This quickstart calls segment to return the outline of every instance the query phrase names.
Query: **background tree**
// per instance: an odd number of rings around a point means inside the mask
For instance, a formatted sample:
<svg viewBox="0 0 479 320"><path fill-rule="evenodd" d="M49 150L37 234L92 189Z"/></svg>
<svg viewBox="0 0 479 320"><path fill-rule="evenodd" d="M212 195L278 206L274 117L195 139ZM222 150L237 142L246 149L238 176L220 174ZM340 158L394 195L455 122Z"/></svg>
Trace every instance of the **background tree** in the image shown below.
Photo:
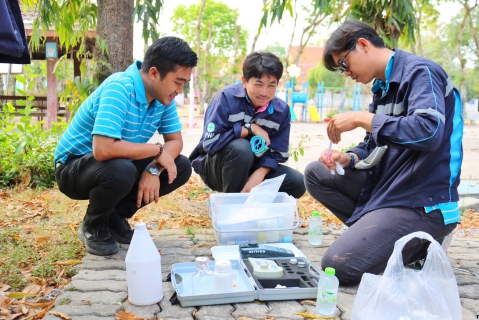
<svg viewBox="0 0 479 320"><path fill-rule="evenodd" d="M407 42L414 40L414 34L416 27L415 10L412 4L411 0L397 0L393 1L375 0L351 0L342 7L338 7L338 10L333 15L333 20L337 21L341 21L347 18L352 18L363 21L373 26L384 40L389 47L396 47L401 34ZM270 0L265 7L262 22L265 28L270 22L270 26L276 20L281 21L285 10L289 12L292 17L294 13L293 6L293 0ZM311 0L311 4L310 8L316 9L327 8L337 0Z"/></svg>
<svg viewBox="0 0 479 320"><path fill-rule="evenodd" d="M202 111L204 103L208 101L216 90L222 85L221 81L215 81L214 77L220 74L231 74L237 65L233 60L236 52L237 57L246 55L246 46L247 32L242 28L237 30L238 11L230 8L224 3L213 1L207 1L202 14L200 33L200 42L201 60L198 64L198 74L203 86L202 93L200 96L200 111ZM173 30L178 33L183 35L186 41L191 45L195 44L196 40L196 24L200 9L200 4L195 4L188 7L181 5L174 9L171 19L173 23ZM231 77L227 77L227 81L231 82Z"/></svg>
<svg viewBox="0 0 479 320"><path fill-rule="evenodd" d="M337 72L332 72L326 69L323 63L320 63L311 69L308 75L308 80L310 88L310 92L316 92L317 84L323 82L326 87L342 87L345 85L345 81L346 77L343 76Z"/></svg>

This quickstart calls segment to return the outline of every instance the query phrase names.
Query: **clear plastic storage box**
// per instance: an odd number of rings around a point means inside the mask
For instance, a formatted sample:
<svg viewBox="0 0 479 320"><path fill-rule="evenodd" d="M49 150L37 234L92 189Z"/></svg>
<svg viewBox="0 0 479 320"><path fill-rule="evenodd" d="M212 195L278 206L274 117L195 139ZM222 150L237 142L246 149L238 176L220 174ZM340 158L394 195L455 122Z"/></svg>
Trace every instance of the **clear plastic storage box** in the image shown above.
<svg viewBox="0 0 479 320"><path fill-rule="evenodd" d="M235 245L244 244L250 242L265 243L292 242L293 230L298 227L300 222L297 207L296 199L283 192L279 192L272 203L258 204L245 204L248 197L248 193L231 193L211 194L209 202L209 214L212 220L212 225L218 245Z"/></svg>

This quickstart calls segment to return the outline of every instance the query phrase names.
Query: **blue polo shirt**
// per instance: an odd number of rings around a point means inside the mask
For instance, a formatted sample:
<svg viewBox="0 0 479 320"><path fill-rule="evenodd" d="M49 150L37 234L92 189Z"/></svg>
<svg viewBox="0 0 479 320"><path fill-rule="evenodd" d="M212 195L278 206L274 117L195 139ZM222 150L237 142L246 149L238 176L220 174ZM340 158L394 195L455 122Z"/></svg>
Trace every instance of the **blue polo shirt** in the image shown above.
<svg viewBox="0 0 479 320"><path fill-rule="evenodd" d="M59 140L54 156L55 163L65 163L68 157L72 155L81 155L92 152L92 145L93 135L99 135L135 143L145 143L153 136L155 131L163 135L179 132L182 128L174 100L170 105L166 106L154 99L150 105L147 100L145 88L139 71L142 63L136 60L126 71L113 74L104 81L81 105L67 129Z"/></svg>

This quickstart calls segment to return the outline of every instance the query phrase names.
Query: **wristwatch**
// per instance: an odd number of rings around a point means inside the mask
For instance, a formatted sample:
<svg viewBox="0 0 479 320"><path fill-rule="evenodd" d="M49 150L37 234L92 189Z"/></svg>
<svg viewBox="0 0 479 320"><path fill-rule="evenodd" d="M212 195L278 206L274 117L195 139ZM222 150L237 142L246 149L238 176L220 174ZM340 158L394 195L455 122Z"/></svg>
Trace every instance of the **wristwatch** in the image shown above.
<svg viewBox="0 0 479 320"><path fill-rule="evenodd" d="M247 129L248 133L248 137L252 137L253 136L252 127L251 129L251 124L249 123L245 123L244 127Z"/></svg>
<svg viewBox="0 0 479 320"><path fill-rule="evenodd" d="M156 166L152 165L147 165L149 166L146 166L145 170L149 171L151 175L154 175L159 176L161 172Z"/></svg>

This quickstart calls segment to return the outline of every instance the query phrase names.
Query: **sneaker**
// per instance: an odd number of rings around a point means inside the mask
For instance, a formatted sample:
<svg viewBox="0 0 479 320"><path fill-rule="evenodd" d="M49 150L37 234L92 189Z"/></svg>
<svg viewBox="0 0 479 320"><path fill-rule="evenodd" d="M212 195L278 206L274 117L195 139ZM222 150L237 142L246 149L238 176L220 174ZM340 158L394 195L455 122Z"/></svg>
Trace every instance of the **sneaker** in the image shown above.
<svg viewBox="0 0 479 320"><path fill-rule="evenodd" d="M100 223L99 225L87 227L82 222L82 224L78 231L78 236L80 240L84 243L87 251L92 254L102 256L110 255L114 254L118 252L118 245L109 233L106 223Z"/></svg>
<svg viewBox="0 0 479 320"><path fill-rule="evenodd" d="M126 218L122 217L117 214L115 210L113 210L110 216L108 224L108 229L111 235L118 243L125 244L130 244L133 236L134 231L133 231Z"/></svg>

